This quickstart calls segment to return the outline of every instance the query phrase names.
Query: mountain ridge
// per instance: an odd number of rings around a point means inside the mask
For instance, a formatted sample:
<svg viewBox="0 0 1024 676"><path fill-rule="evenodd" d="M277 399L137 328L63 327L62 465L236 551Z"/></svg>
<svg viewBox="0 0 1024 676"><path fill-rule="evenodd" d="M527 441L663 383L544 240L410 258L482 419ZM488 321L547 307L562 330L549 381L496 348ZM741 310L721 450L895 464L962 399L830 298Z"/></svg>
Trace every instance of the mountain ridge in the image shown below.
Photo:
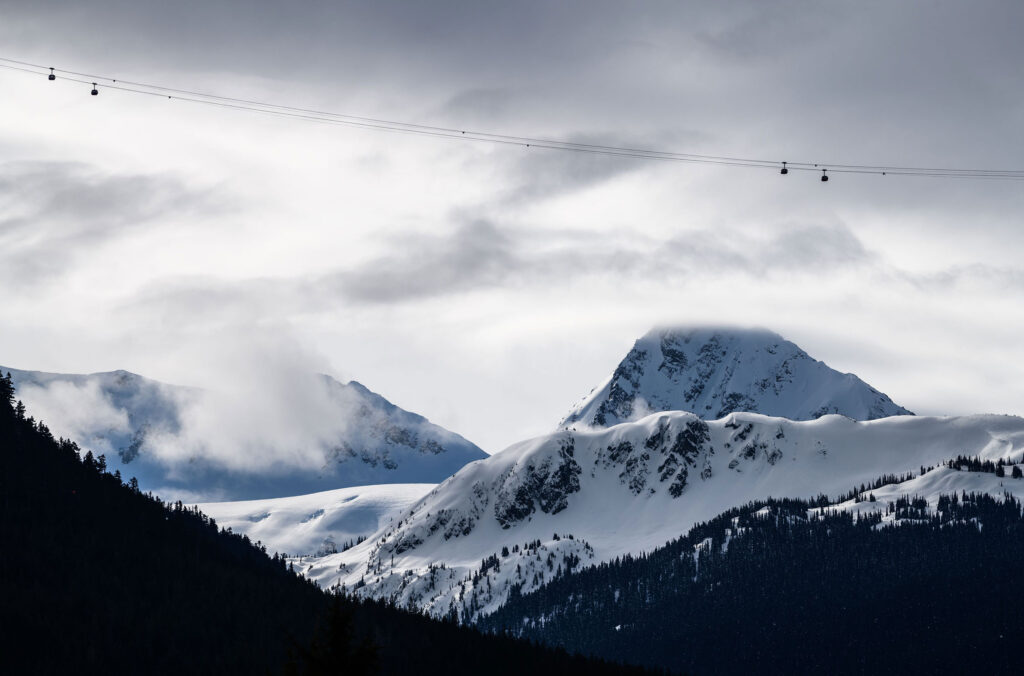
<svg viewBox="0 0 1024 676"><path fill-rule="evenodd" d="M588 565L661 546L693 525L733 506L756 499L833 494L886 473L904 473L966 453L993 460L1024 452L1024 419L1012 416L967 416L948 418L900 416L862 422L833 414L811 421L794 421L751 413L735 413L716 421L706 421L689 412L664 412L612 427L560 430L513 446L482 461L471 463L434 489L359 546L342 553L303 561L303 572L325 586L344 584L361 596L390 600L444 617L454 611L467 618L498 607L515 584L525 593L548 581L557 566ZM487 562L495 557L502 561L496 572Z"/></svg>

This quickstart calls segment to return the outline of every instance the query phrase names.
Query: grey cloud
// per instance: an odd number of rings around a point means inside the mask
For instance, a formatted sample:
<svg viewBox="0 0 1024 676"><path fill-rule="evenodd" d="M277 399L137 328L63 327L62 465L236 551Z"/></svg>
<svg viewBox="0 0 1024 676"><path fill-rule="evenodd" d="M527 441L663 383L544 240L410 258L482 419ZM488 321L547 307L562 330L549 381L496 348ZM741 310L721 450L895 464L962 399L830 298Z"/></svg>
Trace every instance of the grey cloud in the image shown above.
<svg viewBox="0 0 1024 676"><path fill-rule="evenodd" d="M809 274L846 267L881 271L876 254L866 250L858 238L842 225L793 227L779 236L754 237L735 231L697 231L665 240L505 227L483 219L465 221L441 236L414 233L388 238L390 253L355 267L320 276L232 281L186 278L155 284L137 296L124 311L155 313L166 323L186 314L193 325L228 325L305 313L332 311L347 305L378 305L399 304L503 287L557 287L573 280L589 277L672 281L697 276L708 278L737 275L761 278L775 274Z"/></svg>
<svg viewBox="0 0 1024 676"><path fill-rule="evenodd" d="M688 233L665 242L654 259L663 270L670 274L686 271L702 275L718 275L741 274L761 279L776 274L816 274L823 270L836 270L844 268L876 269L880 261L878 255L866 249L857 236L843 225L822 226L816 225L799 225L782 228L775 226L762 235L730 229L704 230Z"/></svg>
<svg viewBox="0 0 1024 676"><path fill-rule="evenodd" d="M526 257L520 241L484 219L462 222L444 236L409 233L390 237L386 241L390 253L357 266L324 275L281 278L254 278L236 281L213 278L185 277L158 281L141 290L118 310L124 314L147 317L149 323L172 324L180 317L188 317L188 327L200 333L212 328L273 321L289 315L332 311L345 304L381 305L449 295L495 286L510 281L535 264Z"/></svg>
<svg viewBox="0 0 1024 676"><path fill-rule="evenodd" d="M749 90L736 89L722 101L730 106L746 100L745 117L772 116L772 104L838 112L830 102L862 98L856 85L890 82L899 74L909 99L918 95L924 108L939 102L930 97L963 85L986 88L1001 81L1013 82L1022 47L1016 39L1024 9L1014 0L961 3L867 2L850 5L792 0L766 4L755 0L727 3L651 1L639 7L615 1L543 2L340 2L336 0L308 0L299 7L268 1L182 0L172 3L141 3L128 0L98 0L88 3L61 1L5 4L7 30L0 35L24 53L40 52L40 45L106 64L170 67L167 54L174 54L174 67L185 73L245 72L297 80L391 89L400 85L446 100L468 90L493 90L530 83L549 117L564 112L575 115L600 99L613 111L629 103L642 103L648 118L663 121L665 113L693 118L703 105L685 85L692 76L706 84L735 89L736 77L759 85L756 93L775 91L771 99L751 99ZM565 95L553 100L543 83L559 83ZM642 59L620 69L623 48ZM955 106L974 106L971 101L946 101Z"/></svg>
<svg viewBox="0 0 1024 676"><path fill-rule="evenodd" d="M657 162L627 156L619 157L584 150L580 152L541 148L524 148L519 157L507 163L500 174L506 189L498 189L501 206L522 206L528 203L557 197L599 185L616 177L651 169ZM564 139L568 142L592 147L601 146L643 150L686 146L686 139L692 140L701 137L697 131L681 132L663 131L657 134L641 135L627 135L608 132L604 133L576 134Z"/></svg>
<svg viewBox="0 0 1024 676"><path fill-rule="evenodd" d="M115 312L125 321L142 320L143 326L163 328L174 325L180 333L201 335L229 327L275 322L284 313L300 313L323 307L318 303L316 294L308 288L309 280L302 278L279 279L275 280L261 278L233 281L210 277L189 276L152 282L137 291L130 300L120 305Z"/></svg>
<svg viewBox="0 0 1024 676"><path fill-rule="evenodd" d="M347 298L361 302L389 302L442 295L482 287L490 287L506 281L515 270L521 269L528 263L520 257L519 244L489 221L475 220L460 225L452 232L443 236L432 236L415 233L393 238L390 244L392 254L365 264L355 269L341 272L325 280L327 286L337 289Z"/></svg>
<svg viewBox="0 0 1024 676"><path fill-rule="evenodd" d="M139 175L109 174L87 164L56 162L17 162L0 165L0 258L3 262L2 276L10 283L28 286L58 277L76 257L87 255L92 249L137 227L151 223L159 218L174 217L188 219L199 213L216 213L227 207L223 200L209 193L192 190L176 177L157 174Z"/></svg>
<svg viewBox="0 0 1024 676"><path fill-rule="evenodd" d="M0 40L25 56L145 79L158 75L169 83L187 87L197 76L212 78L227 95L239 93L230 74L288 80L290 96L312 96L318 104L359 102L350 112L449 125L494 121L503 107L514 104L515 116L493 131L565 137L611 129L631 137L679 133L669 149L794 160L1008 166L1024 154L1024 136L1018 121L1024 102L1017 67L1024 57L1019 28L1024 22L1024 5L1015 0L980 0L974 3L870 2L851 4L783 0L766 8L764 2L645 2L641 8L622 2L345 2L310 0L298 10L282 3L214 0L150 3L110 0L8 3ZM970 213L965 201L945 192L941 181L902 181L902 191L871 203L884 206L935 204L940 213ZM972 208L992 204L1004 214L1020 206L1019 190L976 186L982 197L969 200ZM865 188L849 191L831 203L854 207L881 192L877 182L856 181ZM1014 225L1002 218L996 227L1010 232Z"/></svg>
<svg viewBox="0 0 1024 676"><path fill-rule="evenodd" d="M694 35L697 43L719 57L744 61L754 59L778 59L779 55L791 52L796 46L821 45L827 38L814 24L821 24L822 16L835 13L820 5L802 12L791 12L779 11L779 6L762 3L744 7L741 2L739 11L723 12L706 22L707 28L698 29Z"/></svg>
<svg viewBox="0 0 1024 676"><path fill-rule="evenodd" d="M476 128L482 131L491 131L495 121L504 119L514 98L513 94L509 89L478 87L464 90L450 97L441 107L439 114L443 119L464 121L467 126L471 124L482 125Z"/></svg>
<svg viewBox="0 0 1024 676"><path fill-rule="evenodd" d="M766 243L763 257L776 265L808 269L822 269L869 263L878 260L877 255L868 251L860 240L851 230L843 226L807 226L786 230Z"/></svg>
<svg viewBox="0 0 1024 676"><path fill-rule="evenodd" d="M769 284L776 275L830 275L847 269L880 281L934 290L972 284L1014 293L1024 292L1024 269L981 263L922 272L903 269L886 260L882 254L866 247L857 235L843 224L774 226L761 234L730 229L696 230L663 240L627 234L619 237L578 232L504 227L484 219L462 224L449 234L434 236L418 234L392 240L393 253L355 268L313 280L301 280L301 295L310 311L339 303L390 304L458 294L497 287L558 286L580 278L671 280L746 276Z"/></svg>
<svg viewBox="0 0 1024 676"><path fill-rule="evenodd" d="M979 263L968 265L959 265L932 272L912 272L896 269L890 271L892 277L924 291L944 293L963 286L980 285L1004 294L1024 293L1024 268Z"/></svg>

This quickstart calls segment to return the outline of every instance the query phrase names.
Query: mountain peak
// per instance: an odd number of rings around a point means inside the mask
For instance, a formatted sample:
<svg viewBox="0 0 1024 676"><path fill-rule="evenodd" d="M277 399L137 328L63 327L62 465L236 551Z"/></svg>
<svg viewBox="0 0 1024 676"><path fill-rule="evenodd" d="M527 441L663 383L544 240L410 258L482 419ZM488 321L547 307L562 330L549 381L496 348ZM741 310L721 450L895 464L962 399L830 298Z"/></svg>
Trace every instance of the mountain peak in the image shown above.
<svg viewBox="0 0 1024 676"><path fill-rule="evenodd" d="M707 327L659 327L640 338L608 379L577 404L561 422L562 428L577 424L604 427L639 418L656 411L688 410L703 418L717 419L736 411L749 411L798 420L814 419L826 414L840 414L855 419L869 420L894 415L912 414L854 375L835 371L780 335L769 330L711 326Z"/></svg>

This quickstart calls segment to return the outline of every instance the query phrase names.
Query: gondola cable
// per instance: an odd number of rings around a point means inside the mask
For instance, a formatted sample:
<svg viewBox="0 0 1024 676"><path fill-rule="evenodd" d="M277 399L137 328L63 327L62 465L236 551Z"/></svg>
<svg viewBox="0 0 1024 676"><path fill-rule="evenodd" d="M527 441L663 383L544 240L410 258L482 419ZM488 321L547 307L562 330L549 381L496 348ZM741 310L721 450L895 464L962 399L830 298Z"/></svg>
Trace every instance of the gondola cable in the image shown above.
<svg viewBox="0 0 1024 676"><path fill-rule="evenodd" d="M983 179L1024 180L1024 170L965 169L924 167L901 167L877 165L831 164L767 160L761 159L684 153L604 145L484 132L350 115L218 95L125 80L51 67L0 57L0 68L42 75L49 69L48 79L56 80L55 71L62 74L62 80L90 84L84 77L111 82L109 89L170 99L316 122L366 128L374 130L470 140L491 143L642 159L684 162L754 168L778 168L783 176L791 170L823 171L821 182L829 180L822 167L833 173L840 173ZM98 95L97 82L92 82L91 95Z"/></svg>

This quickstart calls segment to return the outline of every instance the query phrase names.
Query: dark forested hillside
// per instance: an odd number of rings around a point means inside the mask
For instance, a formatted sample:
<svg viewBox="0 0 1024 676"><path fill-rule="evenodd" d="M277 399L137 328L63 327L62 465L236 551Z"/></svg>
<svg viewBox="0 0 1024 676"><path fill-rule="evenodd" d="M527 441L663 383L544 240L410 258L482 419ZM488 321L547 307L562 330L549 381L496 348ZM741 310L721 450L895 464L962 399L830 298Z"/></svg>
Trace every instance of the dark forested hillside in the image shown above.
<svg viewBox="0 0 1024 676"><path fill-rule="evenodd" d="M512 594L507 605L478 624L491 632L505 630L590 654L696 674L801 673L1018 673L1024 655L1020 643L1024 630L1019 574L1024 563L1024 523L1019 502L1007 495L1005 502L986 495L959 494L940 498L938 513L927 511L923 500L903 499L886 507L886 516L895 516L898 525L883 525L880 511L855 521L849 513L807 516L816 504L797 500L770 501L732 510L648 555L626 558L561 577L529 595Z"/></svg>
<svg viewBox="0 0 1024 676"><path fill-rule="evenodd" d="M279 668L285 658L288 634L309 636L324 605L323 594L240 537L225 533L203 516L179 505L166 505L123 484L120 477L104 473L105 463L86 452L81 460L75 444L53 439L43 424L25 418L19 405L11 408L9 386L4 381L0 411L0 533L4 623L2 661L13 668L5 673L47 673L109 670L116 673L262 672Z"/></svg>
<svg viewBox="0 0 1024 676"><path fill-rule="evenodd" d="M245 538L224 531L198 511L165 503L139 492L132 481L105 472L104 461L66 441L54 439L44 425L25 416L23 407L15 403L9 378L0 378L0 627L0 673L11 674L243 674L412 673L423 674L622 673L627 669L572 657L563 652L434 621L379 604L359 604L325 594Z"/></svg>

